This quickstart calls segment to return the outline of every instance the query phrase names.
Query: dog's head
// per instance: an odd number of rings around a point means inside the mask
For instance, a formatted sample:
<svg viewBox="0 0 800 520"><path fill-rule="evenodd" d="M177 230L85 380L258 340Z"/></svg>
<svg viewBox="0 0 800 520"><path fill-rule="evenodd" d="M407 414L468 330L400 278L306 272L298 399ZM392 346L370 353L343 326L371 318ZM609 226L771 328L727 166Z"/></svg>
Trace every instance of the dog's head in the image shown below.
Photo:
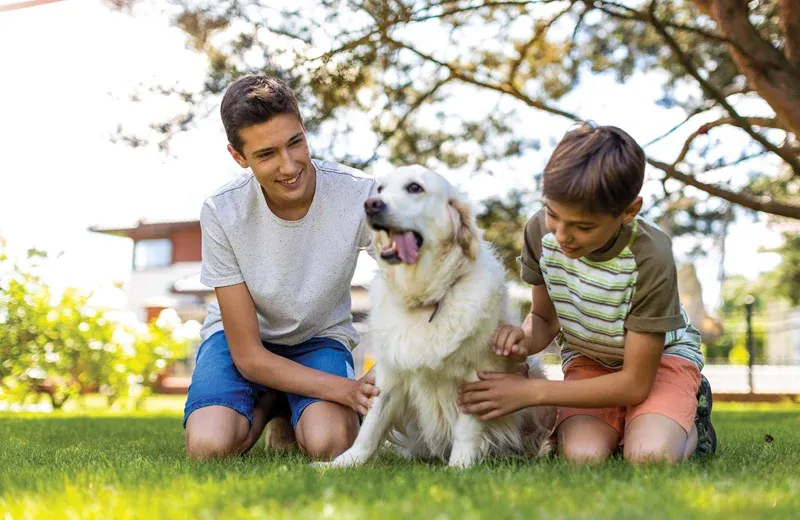
<svg viewBox="0 0 800 520"><path fill-rule="evenodd" d="M421 166L416 165L398 168L380 179L377 194L365 202L365 209L369 225L375 232L375 245L379 252L381 260L392 265L401 264L414 265L430 252L440 252L445 248L452 250L454 244L462 254L473 261L477 256L480 242L476 225L468 201L444 177Z"/></svg>

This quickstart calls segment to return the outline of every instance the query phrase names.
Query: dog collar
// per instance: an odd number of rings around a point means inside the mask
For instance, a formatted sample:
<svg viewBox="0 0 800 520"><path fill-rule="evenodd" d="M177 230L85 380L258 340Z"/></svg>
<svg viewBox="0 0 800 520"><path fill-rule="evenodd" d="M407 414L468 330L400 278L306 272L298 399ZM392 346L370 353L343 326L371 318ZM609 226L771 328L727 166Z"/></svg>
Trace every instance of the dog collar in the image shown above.
<svg viewBox="0 0 800 520"><path fill-rule="evenodd" d="M439 308L439 302L436 302L434 305L434 309L432 315L431 313L431 317L429 319L429 323L432 322L433 319L437 312Z"/></svg>

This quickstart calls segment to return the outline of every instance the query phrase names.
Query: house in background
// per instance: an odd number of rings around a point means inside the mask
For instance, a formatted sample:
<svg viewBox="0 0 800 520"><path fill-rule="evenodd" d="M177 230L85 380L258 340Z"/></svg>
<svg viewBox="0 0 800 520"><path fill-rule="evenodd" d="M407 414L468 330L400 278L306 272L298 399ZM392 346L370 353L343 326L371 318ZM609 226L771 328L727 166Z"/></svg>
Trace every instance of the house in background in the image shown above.
<svg viewBox="0 0 800 520"><path fill-rule="evenodd" d="M126 289L129 309L145 322L155 319L164 308L175 309L183 322L192 319L202 322L205 317L207 306L213 296L213 291L198 283L201 263L201 231L199 219L185 220L141 220L134 225L126 227L114 227L92 226L89 231L128 238L134 242L131 264L131 277Z"/></svg>

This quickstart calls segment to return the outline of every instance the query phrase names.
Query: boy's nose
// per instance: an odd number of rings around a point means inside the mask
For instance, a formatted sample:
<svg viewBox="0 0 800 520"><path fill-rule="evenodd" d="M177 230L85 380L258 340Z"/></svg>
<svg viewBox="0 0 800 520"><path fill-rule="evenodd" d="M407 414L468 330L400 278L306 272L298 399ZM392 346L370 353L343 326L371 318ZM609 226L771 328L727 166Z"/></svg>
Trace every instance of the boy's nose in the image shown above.
<svg viewBox="0 0 800 520"><path fill-rule="evenodd" d="M288 151L284 151L286 152L281 153L281 162L279 168L281 173L288 174L293 174L298 173L300 168L292 155Z"/></svg>
<svg viewBox="0 0 800 520"><path fill-rule="evenodd" d="M556 241L560 244L568 245L572 242L570 238L567 234L562 231L557 231L555 234Z"/></svg>

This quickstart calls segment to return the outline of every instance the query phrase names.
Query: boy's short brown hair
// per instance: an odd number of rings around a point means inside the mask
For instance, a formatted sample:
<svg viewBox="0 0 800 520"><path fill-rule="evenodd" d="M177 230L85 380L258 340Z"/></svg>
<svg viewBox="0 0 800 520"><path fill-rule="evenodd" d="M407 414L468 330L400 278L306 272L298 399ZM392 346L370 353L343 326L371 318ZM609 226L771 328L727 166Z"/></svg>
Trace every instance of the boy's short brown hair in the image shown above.
<svg viewBox="0 0 800 520"><path fill-rule="evenodd" d="M639 194L643 184L645 165L645 155L643 150L629 134L614 126L600 126L586 123L567 133L557 146L543 173L543 195L547 198L561 203L582 205L590 213L610 213L615 216L620 215Z"/></svg>
<svg viewBox="0 0 800 520"><path fill-rule="evenodd" d="M221 116L228 140L235 150L243 154L241 138L239 134L239 130L258 124L263 123L280 114L294 114L302 122L297 100L291 88L283 81L277 78L260 75L246 75L236 80L227 88L221 103Z"/></svg>

